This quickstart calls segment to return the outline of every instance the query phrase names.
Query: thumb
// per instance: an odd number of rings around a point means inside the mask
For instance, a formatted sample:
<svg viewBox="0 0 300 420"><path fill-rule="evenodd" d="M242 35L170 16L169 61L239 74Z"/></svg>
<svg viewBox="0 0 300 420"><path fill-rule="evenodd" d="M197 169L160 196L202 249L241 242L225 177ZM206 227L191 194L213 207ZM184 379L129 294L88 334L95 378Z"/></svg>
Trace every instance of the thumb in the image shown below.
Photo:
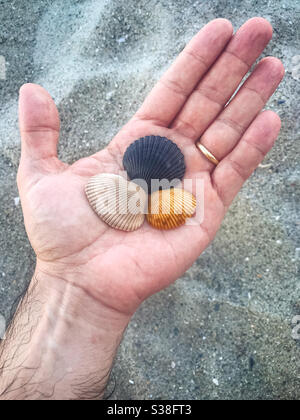
<svg viewBox="0 0 300 420"><path fill-rule="evenodd" d="M56 172L63 164L57 159L57 146L59 135L60 123L58 111L54 102L48 92L39 85L31 84L26 84L20 89L19 106L19 121L22 147L20 167L20 171L25 175L35 175L46 172Z"/></svg>

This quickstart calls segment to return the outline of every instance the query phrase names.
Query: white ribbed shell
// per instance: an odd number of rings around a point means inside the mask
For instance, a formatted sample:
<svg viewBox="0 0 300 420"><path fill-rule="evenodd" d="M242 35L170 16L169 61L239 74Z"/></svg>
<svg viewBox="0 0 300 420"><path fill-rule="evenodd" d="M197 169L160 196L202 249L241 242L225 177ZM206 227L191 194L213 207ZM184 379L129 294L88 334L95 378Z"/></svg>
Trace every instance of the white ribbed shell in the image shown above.
<svg viewBox="0 0 300 420"><path fill-rule="evenodd" d="M145 218L148 197L144 190L139 186L133 182L129 181L118 175L112 174L101 174L95 176L90 179L86 187L86 194L90 204L99 217L106 223L113 228L129 232L136 230L142 226Z"/></svg>

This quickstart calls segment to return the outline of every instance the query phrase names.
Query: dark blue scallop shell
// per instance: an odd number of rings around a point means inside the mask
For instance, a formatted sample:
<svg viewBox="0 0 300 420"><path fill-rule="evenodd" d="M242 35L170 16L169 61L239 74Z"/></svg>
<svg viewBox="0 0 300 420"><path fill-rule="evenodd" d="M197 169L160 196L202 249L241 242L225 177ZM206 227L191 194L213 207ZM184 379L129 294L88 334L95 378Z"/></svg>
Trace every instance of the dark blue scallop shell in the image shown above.
<svg viewBox="0 0 300 420"><path fill-rule="evenodd" d="M184 161L184 156L176 144L167 138L158 136L147 136L132 143L127 149L124 155L123 162L123 166L131 180L144 180L147 184L149 193L153 192L156 188L153 180L167 180L171 182L175 180L182 180L184 176L186 169Z"/></svg>

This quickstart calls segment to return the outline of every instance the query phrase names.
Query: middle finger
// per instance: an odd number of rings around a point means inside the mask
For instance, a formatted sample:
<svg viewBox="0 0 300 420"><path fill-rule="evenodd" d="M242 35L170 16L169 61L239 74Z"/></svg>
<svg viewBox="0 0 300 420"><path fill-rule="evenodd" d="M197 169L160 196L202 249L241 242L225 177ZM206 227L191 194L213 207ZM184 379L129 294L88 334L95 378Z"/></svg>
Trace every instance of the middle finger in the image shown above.
<svg viewBox="0 0 300 420"><path fill-rule="evenodd" d="M185 105L172 124L171 128L191 139L195 142L199 138L220 112L238 87L242 79L247 73L252 65L260 55L272 37L272 28L267 20L260 18L253 18L246 22L237 32L215 64L196 88L187 101Z"/></svg>

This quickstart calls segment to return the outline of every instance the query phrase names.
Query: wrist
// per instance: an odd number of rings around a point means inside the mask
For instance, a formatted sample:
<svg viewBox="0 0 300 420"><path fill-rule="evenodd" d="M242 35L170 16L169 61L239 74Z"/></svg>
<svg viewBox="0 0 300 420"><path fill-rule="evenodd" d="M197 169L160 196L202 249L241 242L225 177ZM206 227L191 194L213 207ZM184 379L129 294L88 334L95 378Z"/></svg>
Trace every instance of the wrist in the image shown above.
<svg viewBox="0 0 300 420"><path fill-rule="evenodd" d="M54 313L58 320L64 320L68 319L73 325L83 323L92 330L108 333L112 335L123 333L127 326L131 318L131 314L123 313L95 298L83 285L85 279L80 275L82 281L76 282L78 275L67 271L50 270L38 262L36 268L32 284L45 304L45 308Z"/></svg>
<svg viewBox="0 0 300 420"><path fill-rule="evenodd" d="M0 397L9 399L13 398L22 399L96 399L102 396L110 373L112 364L119 344L130 317L124 315L102 305L80 288L62 278L51 276L40 270L38 264L36 271L27 293L19 307L1 352L0 366L1 376Z"/></svg>

